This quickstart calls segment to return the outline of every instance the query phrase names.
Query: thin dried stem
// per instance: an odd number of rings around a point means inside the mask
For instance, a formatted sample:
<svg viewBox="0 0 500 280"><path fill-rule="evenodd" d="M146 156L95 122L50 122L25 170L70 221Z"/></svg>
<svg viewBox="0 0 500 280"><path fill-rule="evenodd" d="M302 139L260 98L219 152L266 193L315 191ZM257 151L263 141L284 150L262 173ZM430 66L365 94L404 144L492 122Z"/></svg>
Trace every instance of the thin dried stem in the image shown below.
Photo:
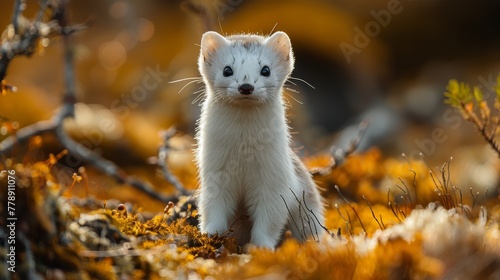
<svg viewBox="0 0 500 280"><path fill-rule="evenodd" d="M374 212L370 203L367 198L363 194L363 199L366 201L371 212L374 219L375 219L381 230L383 230L386 228L384 227L383 227L377 218Z"/></svg>
<svg viewBox="0 0 500 280"><path fill-rule="evenodd" d="M410 192L405 182L399 177L398 178L400 181L404 186L406 190L407 191L404 191L405 194L409 200L411 205L414 206L411 196Z"/></svg>
<svg viewBox="0 0 500 280"><path fill-rule="evenodd" d="M338 193L341 197L351 209L352 209L358 220L359 221L362 228L366 235L367 232L366 229L364 225L355 208L356 207L353 207L347 199L347 198L344 197L340 191L339 187L336 185L335 184L335 189L336 189Z"/></svg>
<svg viewBox="0 0 500 280"><path fill-rule="evenodd" d="M301 230L305 236L307 235L305 231L306 227L305 222L304 224L304 219L306 219L305 221L307 222L309 226L309 230L314 239L314 237L310 223L310 219L307 212L302 209L302 202L297 196L294 191L290 188L290 190L294 196L298 204L298 209L299 217L301 221L302 225L302 229ZM303 218L302 213L304 211L305 216Z"/></svg>
<svg viewBox="0 0 500 280"><path fill-rule="evenodd" d="M349 233L351 237L353 234L352 226L349 221L349 220L344 217L341 212L337 204L335 204L335 207L340 217L345 221L347 230Z"/></svg>
<svg viewBox="0 0 500 280"><path fill-rule="evenodd" d="M386 227L383 221L382 214L379 214L380 220L383 227L385 230Z"/></svg>
<svg viewBox="0 0 500 280"><path fill-rule="evenodd" d="M475 193L477 194L475 196L471 187L469 190L469 191L473 199L472 207L472 211L473 210L476 204L478 196L479 196L479 192Z"/></svg>
<svg viewBox="0 0 500 280"><path fill-rule="evenodd" d="M305 197L305 191L303 191L303 199L305 208L306 208L315 219L319 226L324 230L331 236L333 236L333 233L328 230L319 220L315 213L307 206L307 203ZM317 229L316 228L316 233L317 233ZM316 225L314 226L316 227Z"/></svg>
<svg viewBox="0 0 500 280"><path fill-rule="evenodd" d="M397 213L393 206L392 202L388 202L388 204L395 217L397 218L400 223L402 223L402 221L399 217L398 212Z"/></svg>
<svg viewBox="0 0 500 280"><path fill-rule="evenodd" d="M404 152L402 155L404 159L408 162L409 168L409 172L412 172L413 174L413 178L412 183L413 181L413 186L415 198L415 206L418 205L418 199L417 190L416 179L417 173L411 167L411 163L409 159Z"/></svg>
<svg viewBox="0 0 500 280"><path fill-rule="evenodd" d="M472 219L472 217L471 213L468 208L465 207L463 201L463 196L462 191L461 189L454 186L453 187L454 190L459 192L459 196L460 198L459 203L460 201L459 205L462 210L464 214L465 215L470 219Z"/></svg>
<svg viewBox="0 0 500 280"><path fill-rule="evenodd" d="M301 231L295 220L293 215L291 215L291 212L286 201L282 195L279 196L282 198L282 199L289 214L292 219L292 221L295 227L299 233L299 234L303 241L304 240L306 239L304 235L303 234L303 228Z"/></svg>

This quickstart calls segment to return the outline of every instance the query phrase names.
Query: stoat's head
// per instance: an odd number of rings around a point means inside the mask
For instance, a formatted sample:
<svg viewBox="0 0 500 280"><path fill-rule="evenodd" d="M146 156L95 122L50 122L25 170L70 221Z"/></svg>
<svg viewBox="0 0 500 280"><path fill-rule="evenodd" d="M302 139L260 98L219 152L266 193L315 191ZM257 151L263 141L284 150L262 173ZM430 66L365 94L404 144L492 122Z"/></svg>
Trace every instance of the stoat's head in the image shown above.
<svg viewBox="0 0 500 280"><path fill-rule="evenodd" d="M200 72L208 89L208 94L213 94L214 100L219 100L234 104L255 104L266 103L281 98L281 92L285 81L289 78L294 66L294 59L289 37L283 32L277 32L269 37L254 35L236 35L224 37L216 32L210 31L204 34L201 41L201 49L198 64Z"/></svg>

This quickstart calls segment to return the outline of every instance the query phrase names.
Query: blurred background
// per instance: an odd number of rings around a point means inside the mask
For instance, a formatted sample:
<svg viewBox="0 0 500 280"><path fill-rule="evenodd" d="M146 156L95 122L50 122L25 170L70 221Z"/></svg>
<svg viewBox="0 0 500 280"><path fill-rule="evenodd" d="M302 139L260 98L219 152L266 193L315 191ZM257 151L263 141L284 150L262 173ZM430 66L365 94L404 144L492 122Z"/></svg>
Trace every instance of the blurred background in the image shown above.
<svg viewBox="0 0 500 280"><path fill-rule="evenodd" d="M198 45L203 31L214 30L224 34L257 33L266 35L278 30L286 32L291 38L297 64L292 75L313 85L314 89L298 81L287 94L291 107L289 117L294 132L294 144L304 157L328 150L332 144L343 147L356 135L358 123L368 119L369 125L359 149L366 150L373 146L379 147L384 155L398 157L404 152L411 160L418 160L420 151L433 164L441 164L453 155L455 174L466 184L494 187L498 185L496 154L485 145L479 134L450 107L443 103L443 94L450 79L455 78L481 87L487 96L494 97L492 87L500 70L500 2L484 0L472 1L320 0L291 0L283 1L245 0L152 1L78 1L69 2L72 23L92 21L90 28L73 36L76 59L77 89L78 99L76 120L66 124L73 137L128 170L138 173L159 185L166 184L154 172L154 168L144 171L148 158L155 156L161 140L157 132L173 125L181 132L173 142L178 151L172 152L170 160L173 167L191 164L195 122L199 116L199 106L193 102L202 84L170 83L179 79L199 76L197 68ZM42 41L36 54L29 58L15 58L8 69L7 82L18 87L18 92L1 96L0 115L21 127L50 117L60 104L64 88L61 40L57 37ZM6 27L10 23L13 1L3 1L0 10L0 26ZM40 6L35 1L27 1L26 17L33 17ZM43 151L57 153L62 148L47 140ZM0 140L9 135L3 128Z"/></svg>

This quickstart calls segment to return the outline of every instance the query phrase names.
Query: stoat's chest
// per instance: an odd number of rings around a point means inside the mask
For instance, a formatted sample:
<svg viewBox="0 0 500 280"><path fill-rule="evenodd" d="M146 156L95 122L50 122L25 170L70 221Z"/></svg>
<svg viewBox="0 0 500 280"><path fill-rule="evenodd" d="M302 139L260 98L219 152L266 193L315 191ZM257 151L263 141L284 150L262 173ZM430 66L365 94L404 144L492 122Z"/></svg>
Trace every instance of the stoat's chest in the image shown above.
<svg viewBox="0 0 500 280"><path fill-rule="evenodd" d="M210 166L215 169L234 169L235 173L245 173L249 170L254 172L258 169L269 168L276 168L280 170L280 166L288 166L290 161L289 148L289 136L283 107L270 104L265 104L259 107L245 108L234 106L228 106L213 104L208 108L204 108L200 122L200 156L204 159L206 167Z"/></svg>

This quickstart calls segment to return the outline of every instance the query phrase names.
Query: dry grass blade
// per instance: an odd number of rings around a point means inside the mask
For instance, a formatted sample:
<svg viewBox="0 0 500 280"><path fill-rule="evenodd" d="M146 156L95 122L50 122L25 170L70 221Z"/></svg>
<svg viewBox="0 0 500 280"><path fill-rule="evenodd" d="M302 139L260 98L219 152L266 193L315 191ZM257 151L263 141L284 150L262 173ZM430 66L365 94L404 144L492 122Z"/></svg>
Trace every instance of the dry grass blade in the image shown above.
<svg viewBox="0 0 500 280"><path fill-rule="evenodd" d="M286 201L282 195L279 196L282 198L282 199L288 212L292 218L292 221L295 227L299 233L302 240L305 240L305 237L303 233L303 229L302 227L302 231L299 227L293 216L292 214L291 216L291 212L288 205Z"/></svg>
<svg viewBox="0 0 500 280"><path fill-rule="evenodd" d="M351 237L352 235L353 237L353 231L352 226L349 221L349 220L344 217L341 212L339 208L338 204L336 204L334 205L340 217L345 221L346 225L346 227Z"/></svg>
<svg viewBox="0 0 500 280"><path fill-rule="evenodd" d="M382 226L382 225L377 218L374 212L370 203L367 198L366 198L365 195L362 196L363 198L367 203L371 212L373 217L379 226L381 230L384 230L385 228L385 226ZM382 217L381 214L380 217Z"/></svg>
<svg viewBox="0 0 500 280"><path fill-rule="evenodd" d="M348 198L344 197L340 191L339 187L336 185L335 184L335 188L340 196L353 211L357 218L360 223L361 226L365 234L367 233L366 229L363 223L356 210L350 203L347 199Z"/></svg>
<svg viewBox="0 0 500 280"><path fill-rule="evenodd" d="M309 211L310 215L314 216L313 217L321 228L327 232L330 236L333 236L333 233L326 228L326 226L321 223L316 215L307 205L307 203L305 197L305 191L303 191L303 200L305 208ZM316 231L317 233L317 228ZM315 226L316 228L316 225Z"/></svg>

